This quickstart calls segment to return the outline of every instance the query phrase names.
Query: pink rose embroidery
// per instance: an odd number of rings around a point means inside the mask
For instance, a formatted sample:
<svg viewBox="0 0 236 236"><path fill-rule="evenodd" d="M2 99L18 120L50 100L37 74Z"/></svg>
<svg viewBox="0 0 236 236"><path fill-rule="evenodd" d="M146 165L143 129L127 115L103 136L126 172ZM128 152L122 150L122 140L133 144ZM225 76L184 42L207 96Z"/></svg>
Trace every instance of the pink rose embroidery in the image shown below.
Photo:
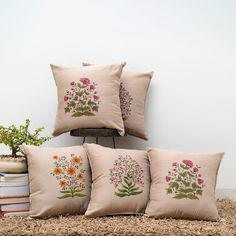
<svg viewBox="0 0 236 236"><path fill-rule="evenodd" d="M200 185L202 185L204 182L204 180L202 179L197 179L197 183Z"/></svg>
<svg viewBox="0 0 236 236"><path fill-rule="evenodd" d="M99 96L95 95L93 97L95 101L99 100Z"/></svg>
<svg viewBox="0 0 236 236"><path fill-rule="evenodd" d="M192 168L193 166L193 162L190 160L183 160L182 162L188 166L188 167Z"/></svg>
<svg viewBox="0 0 236 236"><path fill-rule="evenodd" d="M89 88L90 90L94 90L95 88L95 86L94 85L90 85Z"/></svg>
<svg viewBox="0 0 236 236"><path fill-rule="evenodd" d="M84 84L88 85L89 83L90 85L90 79L86 78L81 78L80 81L81 82Z"/></svg>
<svg viewBox="0 0 236 236"><path fill-rule="evenodd" d="M171 179L171 177L167 176L166 177L166 182L169 182Z"/></svg>

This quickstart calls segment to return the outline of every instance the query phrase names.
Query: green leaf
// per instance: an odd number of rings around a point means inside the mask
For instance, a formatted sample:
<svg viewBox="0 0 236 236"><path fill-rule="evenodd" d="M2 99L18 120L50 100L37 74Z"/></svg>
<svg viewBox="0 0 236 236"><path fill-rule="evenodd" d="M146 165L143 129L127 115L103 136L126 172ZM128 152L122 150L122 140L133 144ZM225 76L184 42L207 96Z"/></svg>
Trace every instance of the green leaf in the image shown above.
<svg viewBox="0 0 236 236"><path fill-rule="evenodd" d="M139 189L139 187L135 187L133 188L129 188L129 190L130 192L135 191Z"/></svg>
<svg viewBox="0 0 236 236"><path fill-rule="evenodd" d="M185 189L179 189L180 192L184 193L188 193L193 192L193 189L189 188Z"/></svg>
<svg viewBox="0 0 236 236"><path fill-rule="evenodd" d="M196 188L194 189L198 188L202 188L199 186L194 182L193 184L192 182L192 188Z"/></svg>
<svg viewBox="0 0 236 236"><path fill-rule="evenodd" d="M182 176L182 177L186 177L187 176L187 172L183 172L178 174Z"/></svg>
<svg viewBox="0 0 236 236"><path fill-rule="evenodd" d="M76 105L77 104L73 101L72 101L67 105L73 107L73 109Z"/></svg>
<svg viewBox="0 0 236 236"><path fill-rule="evenodd" d="M59 199L63 199L67 198L72 197L72 194L66 194L60 197L57 198Z"/></svg>
<svg viewBox="0 0 236 236"><path fill-rule="evenodd" d="M184 168L182 169L188 170L190 168L186 165L180 164L181 168Z"/></svg>
<svg viewBox="0 0 236 236"><path fill-rule="evenodd" d="M83 191L85 189L77 189L73 190L73 193L78 193Z"/></svg>
<svg viewBox="0 0 236 236"><path fill-rule="evenodd" d="M70 190L65 190L63 191L59 191L62 193L68 193L72 194L72 191Z"/></svg>
<svg viewBox="0 0 236 236"><path fill-rule="evenodd" d="M173 198L180 199L187 198L187 195L182 193L178 193L180 194L176 194Z"/></svg>
<svg viewBox="0 0 236 236"><path fill-rule="evenodd" d="M126 193L119 193L115 192L115 195L119 197L121 197L130 196Z"/></svg>
<svg viewBox="0 0 236 236"><path fill-rule="evenodd" d="M135 192L130 192L130 195L137 195L142 193L144 191L135 191L137 192L133 191Z"/></svg>
<svg viewBox="0 0 236 236"><path fill-rule="evenodd" d="M178 178L175 180L179 182L182 181L181 177L179 175Z"/></svg>
<svg viewBox="0 0 236 236"><path fill-rule="evenodd" d="M79 112L75 112L72 116L73 117L78 117L83 116L83 113L82 113L78 111Z"/></svg>
<svg viewBox="0 0 236 236"><path fill-rule="evenodd" d="M121 193L128 193L128 190L126 189L119 189L117 190Z"/></svg>
<svg viewBox="0 0 236 236"><path fill-rule="evenodd" d="M167 194L171 194L172 193L172 189L171 188L167 188L167 190L166 188Z"/></svg>
<svg viewBox="0 0 236 236"><path fill-rule="evenodd" d="M124 182L130 187L132 185L131 181L130 183L125 177Z"/></svg>
<svg viewBox="0 0 236 236"><path fill-rule="evenodd" d="M83 197L87 195L80 193L76 193L75 195L74 193L72 197Z"/></svg>
<svg viewBox="0 0 236 236"><path fill-rule="evenodd" d="M83 115L88 116L95 116L95 114L91 112L84 112Z"/></svg>
<svg viewBox="0 0 236 236"><path fill-rule="evenodd" d="M202 195L203 191L204 190L198 189L197 188L196 192L198 195Z"/></svg>
<svg viewBox="0 0 236 236"><path fill-rule="evenodd" d="M129 189L129 187L123 184L122 183L122 187L126 189Z"/></svg>
<svg viewBox="0 0 236 236"><path fill-rule="evenodd" d="M196 200L200 199L199 198L193 194L189 193L191 194L187 194L187 198L188 198L192 200L198 199Z"/></svg>
<svg viewBox="0 0 236 236"><path fill-rule="evenodd" d="M20 149L20 145L25 144L37 146L39 146L46 141L50 139L50 137L41 137L39 136L40 132L45 128L42 127L35 129L32 133L29 131L30 121L29 119L26 119L25 124L21 125L20 124L17 128L15 125L11 125L7 127L0 126L0 143L2 143L9 147L9 148L12 152L12 156L15 157L19 152L24 155L24 152Z"/></svg>
<svg viewBox="0 0 236 236"><path fill-rule="evenodd" d="M174 188L178 189L179 188L179 184L177 182L173 182L172 184L171 182L171 187Z"/></svg>
<svg viewBox="0 0 236 236"><path fill-rule="evenodd" d="M187 172L190 177L194 177L196 175L191 174L189 171Z"/></svg>
<svg viewBox="0 0 236 236"><path fill-rule="evenodd" d="M187 187L191 186L189 185L191 184L187 182L183 180L182 179L182 183Z"/></svg>
<svg viewBox="0 0 236 236"><path fill-rule="evenodd" d="M93 106L92 109L93 111L98 112L98 106Z"/></svg>

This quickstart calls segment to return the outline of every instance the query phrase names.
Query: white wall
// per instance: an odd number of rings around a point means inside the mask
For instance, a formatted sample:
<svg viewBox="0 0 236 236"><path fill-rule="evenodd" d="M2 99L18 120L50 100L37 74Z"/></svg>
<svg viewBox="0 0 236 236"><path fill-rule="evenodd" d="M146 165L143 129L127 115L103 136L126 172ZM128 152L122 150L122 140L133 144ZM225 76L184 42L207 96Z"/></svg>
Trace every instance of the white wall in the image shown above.
<svg viewBox="0 0 236 236"><path fill-rule="evenodd" d="M19 124L29 117L32 121L33 128L43 125L47 128L44 133L49 135L53 128L56 109L56 89L48 63L54 63L73 66L80 65L82 61L92 62L97 64L117 62L125 60L128 62L127 69L135 71L144 71L155 70L155 75L152 81L147 106L147 126L151 139L147 142L132 137L120 138L118 146L130 148L143 148L147 146L151 146L188 151L203 152L222 151L226 152L220 171L218 182L218 188L236 188L236 151L235 147L236 135L236 0L218 0L161 0L128 0L122 1L102 0L98 1L66 0L62 1L56 0L0 0L0 123L7 125L13 123ZM63 146L72 145L82 141L66 134L50 141L47 145ZM0 150L3 154L6 150L2 145Z"/></svg>

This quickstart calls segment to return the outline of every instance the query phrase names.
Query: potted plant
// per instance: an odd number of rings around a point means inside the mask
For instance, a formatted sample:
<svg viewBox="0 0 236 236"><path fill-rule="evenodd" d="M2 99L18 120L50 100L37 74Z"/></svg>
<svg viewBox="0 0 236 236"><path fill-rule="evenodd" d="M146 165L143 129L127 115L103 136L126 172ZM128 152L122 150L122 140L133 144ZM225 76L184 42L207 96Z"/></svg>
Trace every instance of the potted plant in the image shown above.
<svg viewBox="0 0 236 236"><path fill-rule="evenodd" d="M29 119L26 119L25 124L21 125L18 128L14 125L10 125L9 127L5 127L1 125L0 126L0 144L4 144L5 145L11 150L11 154L9 155L0 155L0 172L11 173L22 173L27 172L27 165L25 156L23 152L20 148L20 145L25 144L39 146L45 142L46 141L50 139L50 137L40 137L40 134L44 127L42 127L35 129L33 133L29 131L30 121Z"/></svg>

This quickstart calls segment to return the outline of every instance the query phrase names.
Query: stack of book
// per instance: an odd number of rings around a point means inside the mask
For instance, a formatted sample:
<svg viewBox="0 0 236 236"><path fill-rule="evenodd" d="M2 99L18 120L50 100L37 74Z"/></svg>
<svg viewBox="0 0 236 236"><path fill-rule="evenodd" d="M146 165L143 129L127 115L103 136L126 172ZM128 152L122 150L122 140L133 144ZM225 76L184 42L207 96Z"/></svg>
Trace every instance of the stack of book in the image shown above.
<svg viewBox="0 0 236 236"><path fill-rule="evenodd" d="M8 216L19 215L28 215L29 213L29 188L28 173L20 174L14 174L0 173L0 215Z"/></svg>

